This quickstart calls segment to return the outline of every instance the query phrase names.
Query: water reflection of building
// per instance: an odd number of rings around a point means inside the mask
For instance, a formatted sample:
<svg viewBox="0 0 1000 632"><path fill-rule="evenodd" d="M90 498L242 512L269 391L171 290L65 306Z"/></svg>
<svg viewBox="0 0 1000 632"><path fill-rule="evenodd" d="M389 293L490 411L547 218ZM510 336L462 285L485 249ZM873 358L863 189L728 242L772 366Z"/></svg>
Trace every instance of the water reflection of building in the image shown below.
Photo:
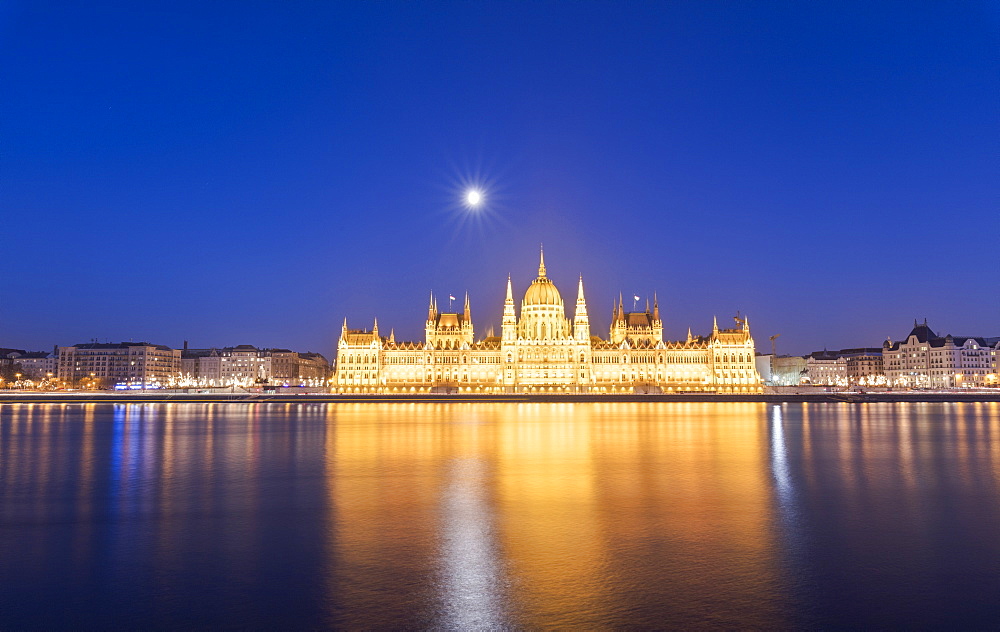
<svg viewBox="0 0 1000 632"><path fill-rule="evenodd" d="M442 391L483 392L635 392L690 391L759 392L760 380L754 364L754 344L746 318L736 318L736 328L720 329L716 321L709 336L693 336L689 330L685 341L663 341L663 325L657 300L640 312L627 312L621 296L615 303L608 340L591 334L582 277L579 282L574 318L567 318L564 301L554 283L547 276L543 257L537 275L524 294L519 315L515 310L513 288L508 277L500 336L475 337L468 295L461 313L441 313L432 294L422 343L397 341L392 331L387 337L380 334L377 319L371 330L349 329L345 318L338 346L334 390L341 392L415 392Z"/></svg>
<svg viewBox="0 0 1000 632"><path fill-rule="evenodd" d="M499 621L522 629L592 627L596 619L613 627L658 627L667 613L679 625L701 620L708 608L720 626L764 627L783 618L787 603L772 591L780 575L779 551L773 533L776 506L767 457L766 407L762 404L620 404L529 403L525 404L341 404L329 408L327 454L330 515L331 592L340 608L333 627L429 627L483 629ZM433 612L421 612L412 604L436 604Z"/></svg>
<svg viewBox="0 0 1000 632"><path fill-rule="evenodd" d="M933 388L993 386L997 385L998 361L1000 357L1000 337L956 337L951 335L939 336L928 327L926 319L923 324L914 323L914 327L904 340L895 342L888 340L882 345L886 376L890 385L913 387Z"/></svg>

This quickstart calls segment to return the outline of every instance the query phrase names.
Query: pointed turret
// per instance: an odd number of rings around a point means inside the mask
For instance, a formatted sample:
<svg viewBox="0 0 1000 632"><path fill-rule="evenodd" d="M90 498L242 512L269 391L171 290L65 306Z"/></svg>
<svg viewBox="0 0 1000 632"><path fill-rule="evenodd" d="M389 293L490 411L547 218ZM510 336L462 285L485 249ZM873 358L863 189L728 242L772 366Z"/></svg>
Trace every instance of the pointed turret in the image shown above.
<svg viewBox="0 0 1000 632"><path fill-rule="evenodd" d="M687 342L689 343L691 342L693 338L692 334L691 329L692 328L688 327L687 336Z"/></svg>
<svg viewBox="0 0 1000 632"><path fill-rule="evenodd" d="M428 311L428 316L427 320L432 321L436 319L435 308L435 302L434 298L433 291L430 292L430 297Z"/></svg>
<svg viewBox="0 0 1000 632"><path fill-rule="evenodd" d="M465 322L470 322L471 318L470 302L468 292L466 292L464 302L464 316Z"/></svg>
<svg viewBox="0 0 1000 632"><path fill-rule="evenodd" d="M394 344L395 343L394 332L394 328L390 330L389 342Z"/></svg>
<svg viewBox="0 0 1000 632"><path fill-rule="evenodd" d="M652 316L655 321L660 321L660 317L658 305L658 300L655 292L654 297L653 312Z"/></svg>
<svg viewBox="0 0 1000 632"><path fill-rule="evenodd" d="M375 337L379 336L378 335L378 326L377 317L375 317L374 320L373 328L372 332Z"/></svg>
<svg viewBox="0 0 1000 632"><path fill-rule="evenodd" d="M543 246L540 245L540 256L539 273L539 277L542 278L546 276L546 268L544 262L544 251Z"/></svg>
<svg viewBox="0 0 1000 632"><path fill-rule="evenodd" d="M586 306L582 276L581 274L579 281L578 290L578 295L574 320L574 337L579 341L589 341L590 337L589 324L589 318Z"/></svg>
<svg viewBox="0 0 1000 632"><path fill-rule="evenodd" d="M717 321L717 317L713 315L713 335L717 335L719 331Z"/></svg>
<svg viewBox="0 0 1000 632"><path fill-rule="evenodd" d="M348 331L348 326L347 319L345 316L344 321L342 327L341 337L345 339Z"/></svg>
<svg viewBox="0 0 1000 632"><path fill-rule="evenodd" d="M502 338L504 341L513 342L517 337L516 330L517 324L514 300L513 296L511 279L510 275L508 275L501 328Z"/></svg>

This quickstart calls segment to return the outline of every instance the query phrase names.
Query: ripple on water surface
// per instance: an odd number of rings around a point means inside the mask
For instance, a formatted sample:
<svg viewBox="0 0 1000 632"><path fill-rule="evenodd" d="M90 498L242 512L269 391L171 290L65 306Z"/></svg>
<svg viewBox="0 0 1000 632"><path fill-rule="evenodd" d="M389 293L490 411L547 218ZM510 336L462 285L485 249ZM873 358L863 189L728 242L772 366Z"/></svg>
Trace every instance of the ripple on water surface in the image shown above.
<svg viewBox="0 0 1000 632"><path fill-rule="evenodd" d="M0 404L0 628L249 627L441 628L445 629L641 627L649 628L934 627L997 627L1000 555L1000 404L526 403L517 404Z"/></svg>

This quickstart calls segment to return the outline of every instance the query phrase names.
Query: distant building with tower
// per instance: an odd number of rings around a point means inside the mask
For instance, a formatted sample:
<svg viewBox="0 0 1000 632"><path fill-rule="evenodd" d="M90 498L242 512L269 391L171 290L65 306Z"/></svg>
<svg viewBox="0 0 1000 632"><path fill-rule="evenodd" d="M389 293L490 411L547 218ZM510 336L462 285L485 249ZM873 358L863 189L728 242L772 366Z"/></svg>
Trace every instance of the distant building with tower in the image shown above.
<svg viewBox="0 0 1000 632"><path fill-rule="evenodd" d="M663 341L663 324L657 299L643 311L627 312L621 295L615 303L607 340L591 333L582 276L579 281L573 320L567 318L564 300L554 283L548 278L542 254L536 279L529 285L516 311L512 282L508 276L500 336L476 338L467 294L461 312L441 313L432 293L422 341L397 341L393 331L383 336L376 318L371 330L351 329L345 318L338 345L332 390L347 393L479 392L483 393L606 392L678 392L699 391L737 393L760 392L761 382L754 363L754 342L746 319L737 317L735 328L721 328L714 322L710 335L693 336L689 328L686 340Z"/></svg>

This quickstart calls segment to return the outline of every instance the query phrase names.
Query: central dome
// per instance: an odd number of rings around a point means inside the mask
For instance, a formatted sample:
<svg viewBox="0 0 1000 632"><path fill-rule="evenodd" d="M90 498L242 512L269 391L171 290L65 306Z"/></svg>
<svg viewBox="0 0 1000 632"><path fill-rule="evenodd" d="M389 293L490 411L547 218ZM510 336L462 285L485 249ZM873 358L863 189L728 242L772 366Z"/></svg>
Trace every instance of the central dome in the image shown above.
<svg viewBox="0 0 1000 632"><path fill-rule="evenodd" d="M562 305L561 295L555 285L547 277L541 276L532 282L526 291L523 302L524 305Z"/></svg>
<svg viewBox="0 0 1000 632"><path fill-rule="evenodd" d="M530 285L526 291L523 302L524 305L562 305L561 295L555 285L546 276L546 271L544 263L544 253L540 254L539 276Z"/></svg>

